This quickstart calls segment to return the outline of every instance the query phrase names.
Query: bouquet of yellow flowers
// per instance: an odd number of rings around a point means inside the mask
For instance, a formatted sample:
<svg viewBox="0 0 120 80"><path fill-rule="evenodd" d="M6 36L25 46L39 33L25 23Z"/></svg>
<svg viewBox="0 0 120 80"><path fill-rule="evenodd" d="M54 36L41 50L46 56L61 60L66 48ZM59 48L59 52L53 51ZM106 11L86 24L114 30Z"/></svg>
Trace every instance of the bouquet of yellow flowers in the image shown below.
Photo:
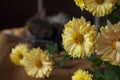
<svg viewBox="0 0 120 80"><path fill-rule="evenodd" d="M120 80L120 31L120 24L119 19L120 21L120 14L119 16L120 10L120 0L74 0L75 3L82 11L85 10L89 12L94 16L100 19L100 20L98 25L92 24L91 23L91 22L86 20L85 17L81 16L82 17L78 18L73 17L73 19L67 22L64 26L63 33L61 34L62 38L62 42L65 54L64 55L64 59L60 62L60 66L64 66L66 59L78 59L80 58L84 60L88 60L92 62L92 70L90 69L85 70L81 68L74 72L72 76L70 76L72 80ZM47 51L44 51L40 48L33 48L32 50L27 47L27 45L23 44L19 44L13 49L10 55L10 57L11 61L17 65L23 66L28 75L37 78L42 78L49 77L52 72L52 70L54 70L53 66L55 62L54 59L56 57L54 53L58 53L57 50L56 45L47 45Z"/></svg>

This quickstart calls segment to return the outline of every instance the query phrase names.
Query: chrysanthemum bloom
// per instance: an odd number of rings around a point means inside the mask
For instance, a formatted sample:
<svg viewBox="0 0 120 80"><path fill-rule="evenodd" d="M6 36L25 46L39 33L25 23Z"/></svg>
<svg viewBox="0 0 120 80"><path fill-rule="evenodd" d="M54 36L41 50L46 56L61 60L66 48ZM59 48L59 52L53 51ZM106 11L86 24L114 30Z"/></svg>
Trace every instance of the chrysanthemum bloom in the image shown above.
<svg viewBox="0 0 120 80"><path fill-rule="evenodd" d="M80 7L80 8L83 12L84 6L85 8L84 0L74 0L75 4L79 7Z"/></svg>
<svg viewBox="0 0 120 80"><path fill-rule="evenodd" d="M110 21L107 21L107 25L105 27L101 27L101 31L104 32L116 32L120 31L120 21L116 24L113 25Z"/></svg>
<svg viewBox="0 0 120 80"><path fill-rule="evenodd" d="M115 8L113 8L116 1L117 0L86 0L84 1L86 6L86 10L90 12L95 16L99 16L98 17L107 15L111 13L111 11Z"/></svg>
<svg viewBox="0 0 120 80"><path fill-rule="evenodd" d="M63 31L62 37L64 48L68 53L68 54L72 56L73 58L78 57L90 56L92 51L93 51L93 46L94 38L96 34L95 28L93 24L92 26L90 22L86 22L85 18L83 17L79 18L81 19L77 18L79 19L73 18L72 20L65 24L64 28L65 28Z"/></svg>
<svg viewBox="0 0 120 80"><path fill-rule="evenodd" d="M17 65L22 65L22 61L24 56L28 51L28 46L25 44L18 44L17 47L16 45L14 49L13 47L11 54L10 53L10 58L13 63Z"/></svg>
<svg viewBox="0 0 120 80"><path fill-rule="evenodd" d="M76 71L72 77L72 80L92 80L93 75L89 74L88 71L86 71L79 69L80 70Z"/></svg>
<svg viewBox="0 0 120 80"><path fill-rule="evenodd" d="M52 72L53 64L53 63L50 57L47 52L48 51L43 51L39 48L33 48L24 58L23 60L24 64L23 65L28 75L36 78L40 78L49 77L50 73Z"/></svg>
<svg viewBox="0 0 120 80"><path fill-rule="evenodd" d="M116 65L120 66L120 22L116 24L111 27L107 26L104 28L102 26L101 31L101 33L99 33L95 41L96 54L101 55L102 55L101 59L104 61L109 61L112 65Z"/></svg>

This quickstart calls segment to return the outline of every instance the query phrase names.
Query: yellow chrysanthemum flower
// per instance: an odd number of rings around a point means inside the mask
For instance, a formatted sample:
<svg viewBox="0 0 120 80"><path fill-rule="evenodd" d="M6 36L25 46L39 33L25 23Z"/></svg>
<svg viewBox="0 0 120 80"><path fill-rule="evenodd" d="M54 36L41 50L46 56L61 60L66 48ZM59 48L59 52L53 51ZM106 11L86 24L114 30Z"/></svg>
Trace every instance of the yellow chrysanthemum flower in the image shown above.
<svg viewBox="0 0 120 80"><path fill-rule="evenodd" d="M104 32L115 32L120 31L120 22L118 22L118 23L113 25L110 21L109 23L106 23L108 24L104 27L101 27L101 31Z"/></svg>
<svg viewBox="0 0 120 80"><path fill-rule="evenodd" d="M70 20L69 22L65 24L64 28L65 28L63 32L62 37L64 48L68 53L70 55L75 58L75 57L79 57L90 56L93 49L93 46L94 38L96 34L95 28L94 25L91 25L90 22L86 22L85 18L83 17L82 17L79 19L73 18L71 22Z"/></svg>
<svg viewBox="0 0 120 80"><path fill-rule="evenodd" d="M101 33L99 33L97 37L95 42L96 52L98 55L102 55L101 59L104 61L109 61L112 65L116 65L120 66L120 21L119 23L112 26L112 27L107 26L104 28L103 26L101 29Z"/></svg>
<svg viewBox="0 0 120 80"><path fill-rule="evenodd" d="M16 48L13 48L11 53L10 56L11 61L17 65L22 65L22 61L24 56L28 51L28 48L26 44L18 44L18 45L14 47Z"/></svg>
<svg viewBox="0 0 120 80"><path fill-rule="evenodd" d="M116 1L117 0L86 0L84 1L86 6L86 10L90 12L95 16L99 16L97 17L104 16L110 14L113 9L114 5Z"/></svg>
<svg viewBox="0 0 120 80"><path fill-rule="evenodd" d="M75 4L79 7L80 7L80 8L83 12L84 6L85 8L84 0L74 0Z"/></svg>
<svg viewBox="0 0 120 80"><path fill-rule="evenodd" d="M23 62L24 62L23 65L24 66L26 71L28 75L36 78L40 78L49 77L49 76L51 72L53 67L53 63L50 57L47 52L48 51L44 51L44 52L39 48L34 48L24 57Z"/></svg>
<svg viewBox="0 0 120 80"><path fill-rule="evenodd" d="M89 74L88 71L86 71L79 69L80 70L76 71L72 77L72 80L92 80L93 75Z"/></svg>

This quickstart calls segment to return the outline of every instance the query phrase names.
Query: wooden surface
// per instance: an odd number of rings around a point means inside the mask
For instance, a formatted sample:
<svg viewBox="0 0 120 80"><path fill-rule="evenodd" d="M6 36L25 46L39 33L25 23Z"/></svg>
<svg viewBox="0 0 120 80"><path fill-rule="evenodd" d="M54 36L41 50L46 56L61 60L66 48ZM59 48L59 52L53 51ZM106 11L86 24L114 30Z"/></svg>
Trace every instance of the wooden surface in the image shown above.
<svg viewBox="0 0 120 80"><path fill-rule="evenodd" d="M27 75L23 68L18 66L15 66L10 60L9 55L11 51L12 48L20 42L24 42L25 43L22 39L17 38L11 35L9 35L5 33L4 32L4 31L0 33L0 80L41 80L43 79L36 79L29 76L27 76ZM74 72L80 68L84 69L85 68L91 68L91 63L87 61L81 59L78 59L74 60L68 60L65 62L65 66L66 67L62 68L55 64L53 70L52 74L51 74L50 78L45 78L44 80L71 80L71 76L72 76ZM56 56L55 60L58 64L59 63L63 56L62 55L60 56ZM17 30L13 29L18 32L19 32L19 35L18 35L16 36L18 36L25 37L23 36L20 35L20 34L24 32L21 31L21 29L15 29ZM12 30L14 34L15 34L13 30ZM28 43L31 45L33 44Z"/></svg>

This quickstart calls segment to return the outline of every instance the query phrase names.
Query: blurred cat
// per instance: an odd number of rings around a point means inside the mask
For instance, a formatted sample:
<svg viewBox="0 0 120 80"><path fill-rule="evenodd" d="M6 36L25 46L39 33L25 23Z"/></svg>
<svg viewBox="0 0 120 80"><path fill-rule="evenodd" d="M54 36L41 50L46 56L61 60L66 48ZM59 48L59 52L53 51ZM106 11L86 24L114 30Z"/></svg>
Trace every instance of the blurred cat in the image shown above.
<svg viewBox="0 0 120 80"><path fill-rule="evenodd" d="M67 16L68 15L66 15L62 13L57 14L52 16L46 16L45 12L44 11L41 13L39 13L34 16L30 19L28 20L25 26L26 31L28 36L29 36L29 40L33 40L31 41L36 44L36 43L39 44L44 44L42 43L47 44L47 43L50 44L57 43L59 48L60 48L61 44L61 39L62 41L61 37L62 31L65 23L69 20Z"/></svg>

